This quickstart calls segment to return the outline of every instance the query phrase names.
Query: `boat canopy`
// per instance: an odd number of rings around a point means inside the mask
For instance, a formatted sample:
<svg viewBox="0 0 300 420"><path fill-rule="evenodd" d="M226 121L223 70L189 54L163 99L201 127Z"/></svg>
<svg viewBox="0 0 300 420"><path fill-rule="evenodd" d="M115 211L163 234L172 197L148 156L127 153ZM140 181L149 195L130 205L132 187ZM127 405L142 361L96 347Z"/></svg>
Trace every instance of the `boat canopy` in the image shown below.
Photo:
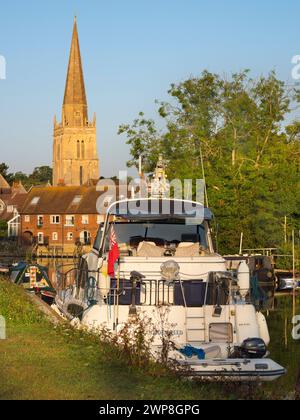
<svg viewBox="0 0 300 420"><path fill-rule="evenodd" d="M213 218L213 214L210 209L205 207L201 204L193 201L174 199L155 199L152 198L148 199L135 199L120 201L112 204L108 210L108 215L122 218L130 220L144 219L145 220L170 219L189 219L197 221L212 220Z"/></svg>

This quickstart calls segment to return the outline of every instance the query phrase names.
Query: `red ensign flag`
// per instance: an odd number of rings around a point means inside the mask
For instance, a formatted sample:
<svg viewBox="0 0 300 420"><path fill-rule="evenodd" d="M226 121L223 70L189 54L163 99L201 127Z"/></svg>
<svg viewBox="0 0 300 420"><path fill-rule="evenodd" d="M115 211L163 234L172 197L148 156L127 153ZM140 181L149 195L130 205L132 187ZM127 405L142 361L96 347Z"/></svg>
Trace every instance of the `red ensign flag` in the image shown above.
<svg viewBox="0 0 300 420"><path fill-rule="evenodd" d="M118 245L115 231L113 226L112 226L110 234L110 245L108 259L108 275L111 277L115 277L115 265L116 261L120 258L120 253Z"/></svg>

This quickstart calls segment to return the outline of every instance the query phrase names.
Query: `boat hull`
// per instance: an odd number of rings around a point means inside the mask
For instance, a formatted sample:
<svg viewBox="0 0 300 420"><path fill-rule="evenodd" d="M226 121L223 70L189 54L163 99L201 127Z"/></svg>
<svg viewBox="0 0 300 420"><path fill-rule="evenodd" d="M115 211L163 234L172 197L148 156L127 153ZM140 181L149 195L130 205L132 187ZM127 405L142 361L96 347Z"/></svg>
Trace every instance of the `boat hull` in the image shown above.
<svg viewBox="0 0 300 420"><path fill-rule="evenodd" d="M180 362L181 367L186 368L186 375L192 378L196 378L207 381L215 381L250 382L271 382L276 380L286 374L286 370L271 359L223 359L225 360L215 359L217 360L193 361L186 361Z"/></svg>

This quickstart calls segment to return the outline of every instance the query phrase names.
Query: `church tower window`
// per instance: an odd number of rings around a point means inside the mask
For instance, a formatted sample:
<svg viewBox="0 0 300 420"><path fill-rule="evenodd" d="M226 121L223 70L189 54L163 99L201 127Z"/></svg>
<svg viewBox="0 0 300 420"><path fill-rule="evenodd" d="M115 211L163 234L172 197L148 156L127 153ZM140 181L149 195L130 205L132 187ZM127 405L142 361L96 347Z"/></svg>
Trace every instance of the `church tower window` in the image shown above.
<svg viewBox="0 0 300 420"><path fill-rule="evenodd" d="M84 167L80 166L80 186L84 185L83 184L83 168Z"/></svg>
<svg viewBox="0 0 300 420"><path fill-rule="evenodd" d="M80 141L77 141L77 159L80 159Z"/></svg>
<svg viewBox="0 0 300 420"><path fill-rule="evenodd" d="M84 159L85 159L85 145L83 140L81 143L81 158Z"/></svg>

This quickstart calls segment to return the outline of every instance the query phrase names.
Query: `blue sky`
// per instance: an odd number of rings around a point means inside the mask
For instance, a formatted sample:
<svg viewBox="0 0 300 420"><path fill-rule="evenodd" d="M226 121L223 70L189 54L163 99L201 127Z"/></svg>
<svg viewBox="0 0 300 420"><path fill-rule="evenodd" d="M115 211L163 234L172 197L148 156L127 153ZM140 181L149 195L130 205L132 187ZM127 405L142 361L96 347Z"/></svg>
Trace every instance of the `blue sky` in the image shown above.
<svg viewBox="0 0 300 420"><path fill-rule="evenodd" d="M45 1L35 0L2 0L0 12L0 55L5 56L7 63L7 80L0 80L0 162L6 161L13 171L31 172L34 167L52 163L52 137L53 119L55 112L60 118L74 14L77 16L90 116L96 111L98 124L98 146L101 163L101 175L110 176L125 168L129 153L123 137L116 136L119 124L132 121L141 109L150 117L155 117L155 99L167 100L167 91L171 82L179 82L192 75L198 75L205 69L220 73L229 73L246 68L252 69L254 76L275 69L282 80L291 81L292 56L300 53L300 2L296 0L209 0L76 0Z"/></svg>

